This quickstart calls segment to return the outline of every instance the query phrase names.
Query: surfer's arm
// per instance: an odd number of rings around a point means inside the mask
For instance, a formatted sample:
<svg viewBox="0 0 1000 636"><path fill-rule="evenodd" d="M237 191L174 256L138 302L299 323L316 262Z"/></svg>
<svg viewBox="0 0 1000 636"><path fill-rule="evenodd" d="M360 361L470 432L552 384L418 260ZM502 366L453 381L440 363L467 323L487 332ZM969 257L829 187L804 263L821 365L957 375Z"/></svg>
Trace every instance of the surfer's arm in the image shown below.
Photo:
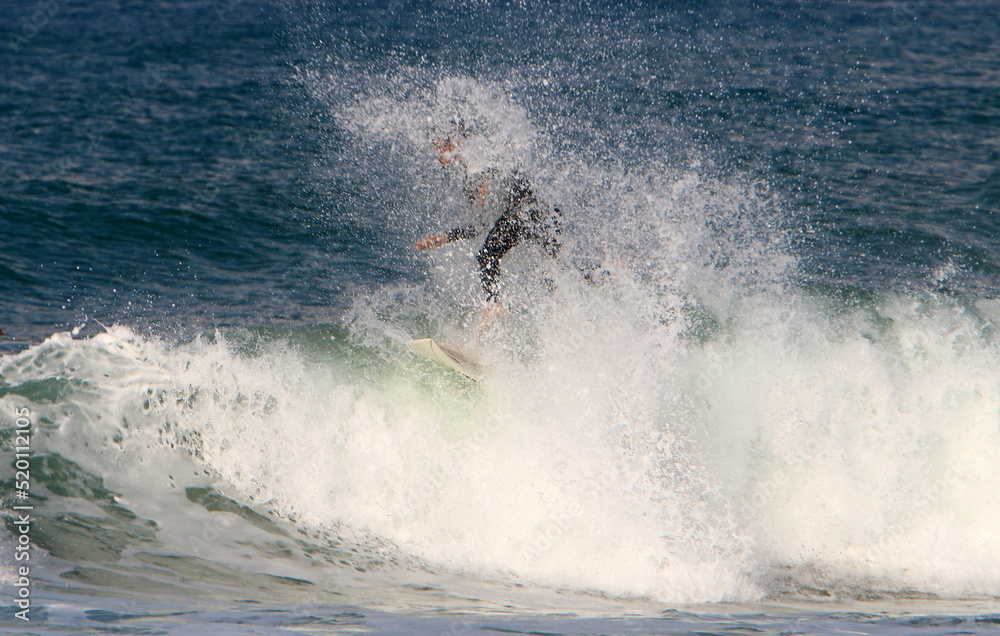
<svg viewBox="0 0 1000 636"><path fill-rule="evenodd" d="M475 238L479 233L476 225L470 225L469 226L453 229L447 232L434 234L418 241L415 246L417 250L425 250L442 246L446 244L457 240Z"/></svg>

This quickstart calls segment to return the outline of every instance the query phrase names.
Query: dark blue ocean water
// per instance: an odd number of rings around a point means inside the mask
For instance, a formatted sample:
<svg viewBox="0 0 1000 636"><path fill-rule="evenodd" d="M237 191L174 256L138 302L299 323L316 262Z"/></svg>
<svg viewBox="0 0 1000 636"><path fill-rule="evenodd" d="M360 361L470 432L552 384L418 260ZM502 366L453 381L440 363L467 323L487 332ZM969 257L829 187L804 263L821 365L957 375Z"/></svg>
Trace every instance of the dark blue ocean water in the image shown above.
<svg viewBox="0 0 1000 636"><path fill-rule="evenodd" d="M0 544L4 594L16 600L15 423L23 410L31 420L32 622L26 628L10 609L0 619L10 633L192 633L375 632L719 633L737 628L779 633L994 632L1000 593L996 462L1000 455L1000 4L988 2L867 1L793 2L346 2L1 0L0 13L0 420L8 535ZM505 262L508 310L478 352L494 372L475 387L415 359L405 346L411 336L463 340L481 307L470 246L417 255L412 241L463 222L458 175L436 165L427 140L452 116L469 122L479 162L519 166L566 215L563 256L554 265L519 247ZM608 270L598 286L578 272Z"/></svg>

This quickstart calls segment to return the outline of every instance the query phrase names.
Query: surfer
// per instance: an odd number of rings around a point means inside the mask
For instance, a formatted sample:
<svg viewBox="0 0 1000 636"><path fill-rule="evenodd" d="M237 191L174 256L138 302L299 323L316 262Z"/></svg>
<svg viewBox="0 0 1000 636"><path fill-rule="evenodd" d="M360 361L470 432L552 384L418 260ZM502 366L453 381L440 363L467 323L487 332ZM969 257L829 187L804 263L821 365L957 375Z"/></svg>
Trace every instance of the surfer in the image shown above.
<svg viewBox="0 0 1000 636"><path fill-rule="evenodd" d="M500 260L513 248L521 243L530 242L538 245L552 258L560 252L561 212L557 207L550 206L537 198L528 180L516 170L504 172L497 168L488 168L470 175L460 146L467 133L462 122L453 121L449 131L432 136L432 145L439 161L443 166L458 165L466 174L463 190L475 218L474 222L468 225L428 236L416 243L416 250L426 250L438 247L457 240L470 239L485 235L485 241L475 257L479 266L481 282L487 305L476 327L476 336L480 337L492 319L502 311L500 296Z"/></svg>

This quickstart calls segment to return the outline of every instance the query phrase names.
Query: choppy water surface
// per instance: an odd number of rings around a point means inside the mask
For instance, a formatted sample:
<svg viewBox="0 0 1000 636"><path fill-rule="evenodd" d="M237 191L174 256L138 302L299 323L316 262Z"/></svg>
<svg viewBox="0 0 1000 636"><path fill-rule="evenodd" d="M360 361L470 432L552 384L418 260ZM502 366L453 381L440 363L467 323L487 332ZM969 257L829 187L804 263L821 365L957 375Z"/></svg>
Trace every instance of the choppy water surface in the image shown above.
<svg viewBox="0 0 1000 636"><path fill-rule="evenodd" d="M625 4L214 2L131 4L61 1L12 6L3 13L0 161L0 292L0 443L6 529L2 535L3 628L14 633L729 633L987 633L997 629L1000 426L1000 221L997 213L998 9L986 3L900 2ZM566 216L563 254L554 262L523 246L504 259L505 311L478 345L467 339L482 306L472 242L417 254L414 239L464 222L460 174L436 164L427 139L454 116L469 124L469 164L519 167ZM472 384L414 355L407 342L426 335L465 344L489 369L484 382Z"/></svg>

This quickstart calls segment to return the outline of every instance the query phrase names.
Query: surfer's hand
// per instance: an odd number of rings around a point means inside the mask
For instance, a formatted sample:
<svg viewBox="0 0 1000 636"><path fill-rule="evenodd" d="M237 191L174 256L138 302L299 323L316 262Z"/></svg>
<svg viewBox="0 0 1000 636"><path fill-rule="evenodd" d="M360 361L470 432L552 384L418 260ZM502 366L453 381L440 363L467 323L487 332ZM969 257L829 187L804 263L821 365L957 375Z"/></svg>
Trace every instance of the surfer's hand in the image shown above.
<svg viewBox="0 0 1000 636"><path fill-rule="evenodd" d="M480 318L474 330L474 335L476 340L481 340L482 336L486 333L492 320L503 311L503 305L495 301L490 301Z"/></svg>
<svg viewBox="0 0 1000 636"><path fill-rule="evenodd" d="M416 242L415 246L417 250L425 250L442 246L447 243L447 235L444 233L438 233L429 236Z"/></svg>

